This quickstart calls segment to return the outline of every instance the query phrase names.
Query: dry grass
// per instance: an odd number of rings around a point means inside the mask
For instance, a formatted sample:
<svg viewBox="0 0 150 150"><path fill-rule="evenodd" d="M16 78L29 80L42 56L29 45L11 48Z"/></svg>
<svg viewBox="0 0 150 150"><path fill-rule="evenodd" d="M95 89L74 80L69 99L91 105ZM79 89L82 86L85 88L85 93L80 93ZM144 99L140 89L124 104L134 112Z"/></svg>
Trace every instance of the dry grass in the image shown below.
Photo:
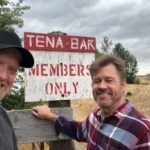
<svg viewBox="0 0 150 150"><path fill-rule="evenodd" d="M132 96L126 97L131 100L133 104L137 109L143 113L149 118L150 118L150 84L146 84L148 85L128 85L127 90L128 91L132 93Z"/></svg>
<svg viewBox="0 0 150 150"><path fill-rule="evenodd" d="M34 143L32 144L31 142L30 144L20 144L18 145L18 150L40 150L40 143ZM44 143L44 150L49 150L49 147L48 144L46 142ZM34 144L34 145L33 145Z"/></svg>

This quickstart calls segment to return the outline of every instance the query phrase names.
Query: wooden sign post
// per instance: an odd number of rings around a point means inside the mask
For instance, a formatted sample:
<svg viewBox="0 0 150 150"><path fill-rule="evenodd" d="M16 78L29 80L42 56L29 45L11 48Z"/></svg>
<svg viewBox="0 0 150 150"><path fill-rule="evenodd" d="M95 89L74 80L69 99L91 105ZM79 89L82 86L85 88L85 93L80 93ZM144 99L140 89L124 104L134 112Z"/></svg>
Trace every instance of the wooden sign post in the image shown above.
<svg viewBox="0 0 150 150"><path fill-rule="evenodd" d="M65 140L55 141L51 141L49 142L49 146L50 150L61 150L59 149L64 150L75 150L75 146L73 140L69 139L63 139ZM70 100L66 100L62 101L51 101L49 102L49 106L50 108L57 107L61 108L62 107L70 107L71 103L70 105Z"/></svg>

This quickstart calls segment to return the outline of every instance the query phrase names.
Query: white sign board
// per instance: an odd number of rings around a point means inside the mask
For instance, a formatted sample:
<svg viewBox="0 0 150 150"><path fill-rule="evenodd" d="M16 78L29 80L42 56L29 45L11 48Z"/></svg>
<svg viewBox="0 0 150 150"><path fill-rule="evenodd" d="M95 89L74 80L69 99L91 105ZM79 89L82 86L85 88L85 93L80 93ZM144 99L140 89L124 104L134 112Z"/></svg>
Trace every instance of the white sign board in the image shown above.
<svg viewBox="0 0 150 150"><path fill-rule="evenodd" d="M45 101L58 100L79 99L92 98L91 83L91 78L89 72L89 68L90 64L94 61L95 57L95 53L94 53L96 49L95 38L90 38L90 45L91 45L87 51L83 52L85 49L85 44L83 44L84 46L76 48L77 44L73 43L68 44L73 46L66 51L68 52L56 49L56 51L52 50L44 45L46 35L50 38L54 37L58 39L60 38L59 42L61 45L65 43L69 43L68 39L63 41L62 39L65 37L73 38L76 42L75 38L81 40L83 37L68 36L43 34L27 33L25 35L25 47L31 50L35 60L35 63L33 67L25 70L26 72L26 79L25 96L25 100L31 102L40 100ZM40 40L36 36L40 36ZM75 48L75 52L73 52L73 48ZM67 49L64 45L63 48ZM87 43L87 38L85 43ZM41 38L42 36L45 38ZM54 48L55 50L56 44ZM88 48L88 44L86 47ZM81 41L80 45L82 44ZM50 45L53 46L55 45Z"/></svg>

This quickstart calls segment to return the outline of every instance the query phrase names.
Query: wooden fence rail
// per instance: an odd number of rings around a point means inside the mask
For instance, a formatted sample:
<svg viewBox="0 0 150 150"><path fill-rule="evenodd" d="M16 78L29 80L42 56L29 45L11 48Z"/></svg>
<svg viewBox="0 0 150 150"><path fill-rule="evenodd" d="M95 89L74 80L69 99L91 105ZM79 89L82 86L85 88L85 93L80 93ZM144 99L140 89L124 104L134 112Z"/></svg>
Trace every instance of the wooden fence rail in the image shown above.
<svg viewBox="0 0 150 150"><path fill-rule="evenodd" d="M68 137L61 134L58 137L55 132L54 125L51 121L45 120L41 120L36 118L31 114L31 110L27 109L23 109L25 110L18 110L8 111L8 113L10 117L13 124L18 142L18 144L29 143L37 142L50 141L56 141L68 139ZM72 108L68 107L62 107L60 108L52 108L51 110L54 112L59 115L64 115L68 117L72 117L73 113Z"/></svg>

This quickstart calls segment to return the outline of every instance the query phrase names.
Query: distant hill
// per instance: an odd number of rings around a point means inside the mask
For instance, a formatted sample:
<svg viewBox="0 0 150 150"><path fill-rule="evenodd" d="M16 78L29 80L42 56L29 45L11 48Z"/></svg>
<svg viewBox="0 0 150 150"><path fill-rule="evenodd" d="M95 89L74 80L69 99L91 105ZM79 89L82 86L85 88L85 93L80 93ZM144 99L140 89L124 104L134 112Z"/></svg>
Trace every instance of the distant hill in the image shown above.
<svg viewBox="0 0 150 150"><path fill-rule="evenodd" d="M149 77L150 77L150 74L147 74L144 76Z"/></svg>
<svg viewBox="0 0 150 150"><path fill-rule="evenodd" d="M141 75L137 75L137 77L150 77L150 72L149 74Z"/></svg>

